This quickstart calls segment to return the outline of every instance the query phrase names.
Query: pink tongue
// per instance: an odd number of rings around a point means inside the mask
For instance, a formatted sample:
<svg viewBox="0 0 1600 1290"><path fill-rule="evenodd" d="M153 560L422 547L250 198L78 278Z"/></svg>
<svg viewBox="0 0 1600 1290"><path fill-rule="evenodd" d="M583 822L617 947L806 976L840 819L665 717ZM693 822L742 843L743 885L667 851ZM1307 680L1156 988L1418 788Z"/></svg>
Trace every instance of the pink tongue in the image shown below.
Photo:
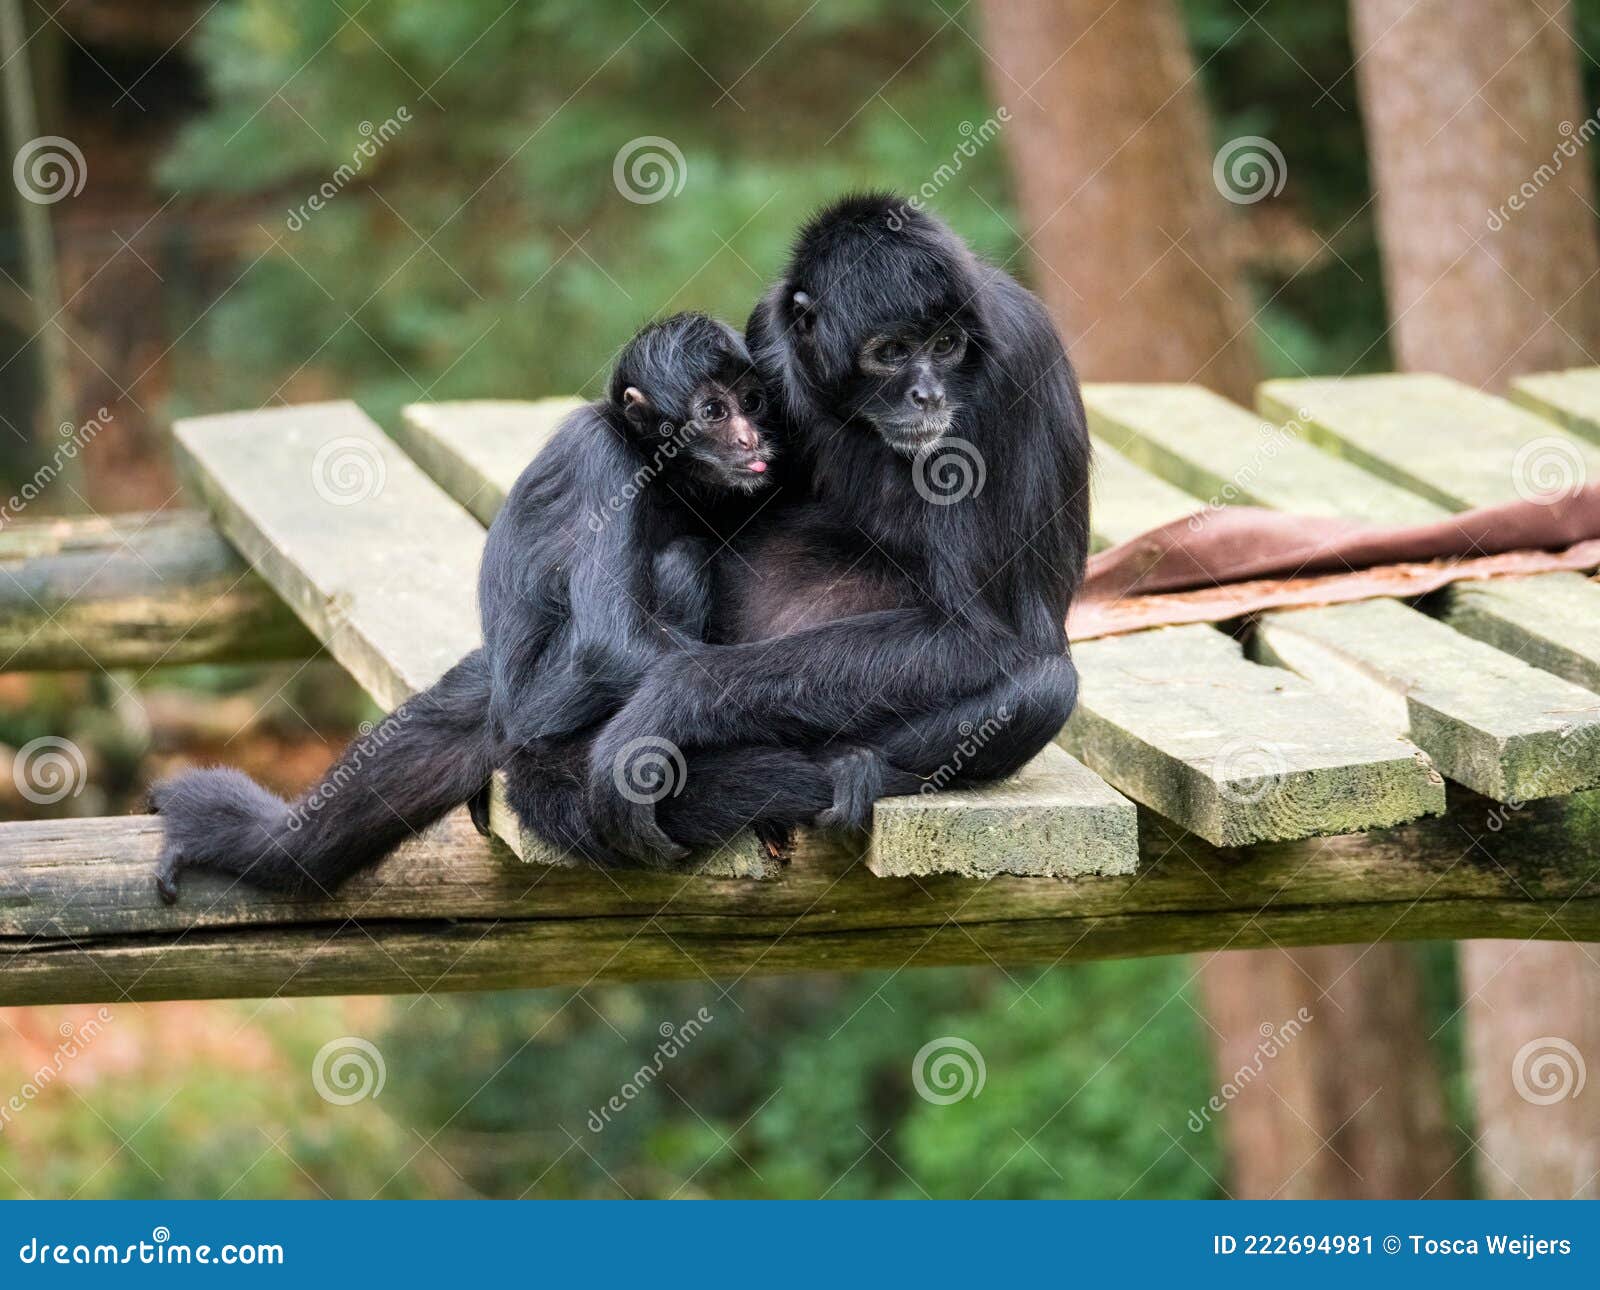
<svg viewBox="0 0 1600 1290"><path fill-rule="evenodd" d="M749 470L755 473L764 473L767 468L767 464L761 460L750 463Z"/></svg>

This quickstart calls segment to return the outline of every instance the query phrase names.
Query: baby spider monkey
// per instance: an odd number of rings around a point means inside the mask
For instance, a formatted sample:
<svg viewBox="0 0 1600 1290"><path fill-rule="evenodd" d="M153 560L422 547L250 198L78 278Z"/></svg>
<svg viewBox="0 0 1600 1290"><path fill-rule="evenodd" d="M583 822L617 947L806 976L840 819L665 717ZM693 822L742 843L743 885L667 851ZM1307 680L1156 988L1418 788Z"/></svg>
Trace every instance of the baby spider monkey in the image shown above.
<svg viewBox="0 0 1600 1290"><path fill-rule="evenodd" d="M180 870L196 866L235 874L260 887L326 893L462 802L486 830L486 784L495 768L507 771L509 802L523 826L552 845L602 864L630 864L592 825L586 783L592 730L625 702L649 663L666 651L692 651L706 630L716 546L754 513L773 476L774 445L764 425L766 399L740 335L705 315L687 312L648 326L631 340L617 360L606 398L574 412L519 478L490 529L478 582L484 642L429 689L408 700L370 736L352 743L318 784L290 805L237 771L218 768L185 772L155 787L150 804L164 818L165 842L157 879L164 900L175 901ZM672 746L645 740L617 760L615 786L657 801L656 852L673 859L753 825L768 839L810 820L860 824L860 804L883 792L912 792L918 783L848 749L824 758L777 747L730 747L685 759Z"/></svg>

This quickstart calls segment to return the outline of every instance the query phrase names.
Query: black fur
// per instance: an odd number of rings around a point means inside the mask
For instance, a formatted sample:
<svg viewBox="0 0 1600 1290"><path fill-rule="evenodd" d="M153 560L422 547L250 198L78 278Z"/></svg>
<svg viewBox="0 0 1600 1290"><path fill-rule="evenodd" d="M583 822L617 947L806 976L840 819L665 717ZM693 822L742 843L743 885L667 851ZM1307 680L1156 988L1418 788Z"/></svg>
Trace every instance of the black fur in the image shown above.
<svg viewBox="0 0 1600 1290"><path fill-rule="evenodd" d="M669 741L686 753L759 742L800 748L865 747L942 787L1008 775L1037 753L1064 723L1076 700L1077 676L1067 655L1064 619L1087 553L1089 446L1077 384L1058 335L1039 301L1003 272L980 262L944 224L887 196L869 195L838 201L801 230L786 274L756 308L746 333L756 363L781 400L799 466L813 483L809 498L761 518L737 553L749 570L732 579L714 630L726 644L660 657L590 750L590 788L612 845L637 854L651 847L651 804L628 801L610 787L611 768L622 748L645 736ZM983 474L983 486L953 504L935 505L918 489L940 450L958 453Z"/></svg>

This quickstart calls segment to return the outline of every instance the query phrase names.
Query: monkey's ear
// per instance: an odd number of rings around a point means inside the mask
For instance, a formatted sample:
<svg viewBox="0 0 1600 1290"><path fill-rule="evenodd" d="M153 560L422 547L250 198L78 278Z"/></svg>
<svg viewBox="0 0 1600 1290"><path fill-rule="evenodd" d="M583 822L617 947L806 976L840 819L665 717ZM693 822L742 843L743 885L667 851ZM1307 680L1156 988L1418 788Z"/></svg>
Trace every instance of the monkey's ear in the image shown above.
<svg viewBox="0 0 1600 1290"><path fill-rule="evenodd" d="M623 393L623 412L628 421L637 426L645 426L652 414L650 403L644 394L636 387L628 386Z"/></svg>
<svg viewBox="0 0 1600 1290"><path fill-rule="evenodd" d="M808 335L813 330L816 319L812 298L805 291L795 290L791 297L791 320L794 330L801 335Z"/></svg>

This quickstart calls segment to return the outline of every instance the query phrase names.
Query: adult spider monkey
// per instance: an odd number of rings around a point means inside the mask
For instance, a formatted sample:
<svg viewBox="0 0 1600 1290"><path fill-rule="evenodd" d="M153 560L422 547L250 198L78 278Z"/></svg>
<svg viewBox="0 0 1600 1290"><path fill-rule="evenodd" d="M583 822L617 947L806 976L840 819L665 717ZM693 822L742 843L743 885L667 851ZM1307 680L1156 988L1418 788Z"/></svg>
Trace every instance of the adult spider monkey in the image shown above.
<svg viewBox="0 0 1600 1290"><path fill-rule="evenodd" d="M642 856L658 848L651 803L624 799L611 785L612 766L625 748L641 738L665 739L685 752L761 743L807 748L842 742L864 748L901 770L930 775L945 767L944 784L982 781L1013 773L1054 737L1074 706L1078 686L1063 628L1069 602L1081 579L1088 541L1088 441L1077 381L1043 305L1005 272L980 262L947 226L889 195L848 197L823 210L801 230L784 277L755 308L746 333L756 363L779 402L812 497L758 523L736 552L749 570L729 578L713 634L723 642L659 657L590 749L590 792L607 839L620 851ZM960 497L937 497L929 469L952 451L967 463L969 485ZM999 731L951 771L952 750L975 725L998 722Z"/></svg>
<svg viewBox="0 0 1600 1290"><path fill-rule="evenodd" d="M511 805L525 826L554 845L606 864L626 861L592 829L584 803L585 729L616 710L653 656L682 647L706 629L710 543L746 520L771 473L772 445L762 425L765 398L739 334L702 314L682 314L642 330L619 355L606 398L573 414L523 473L491 527L479 579L485 641L428 690L407 701L370 736L354 742L316 786L291 806L233 769L192 770L157 786L150 796L166 827L157 887L170 903L182 868L199 866L238 874L258 885L281 890L329 890L453 808L473 798L479 828L485 827L482 789L495 767L507 767ZM846 757L827 765L791 748L711 749L697 759L662 811L681 843L721 842L752 821L776 831L848 808L861 794L857 764ZM677 855L678 843L653 832L654 850Z"/></svg>

